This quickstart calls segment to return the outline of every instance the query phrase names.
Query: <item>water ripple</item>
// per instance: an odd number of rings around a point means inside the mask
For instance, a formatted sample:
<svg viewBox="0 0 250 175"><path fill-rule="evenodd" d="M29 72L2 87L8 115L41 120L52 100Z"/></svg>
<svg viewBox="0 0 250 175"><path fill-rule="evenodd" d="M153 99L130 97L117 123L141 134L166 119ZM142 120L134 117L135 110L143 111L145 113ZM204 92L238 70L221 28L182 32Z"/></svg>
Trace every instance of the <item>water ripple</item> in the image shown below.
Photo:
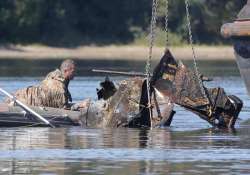
<svg viewBox="0 0 250 175"><path fill-rule="evenodd" d="M51 160L61 160L65 161L70 160L87 160L91 159L119 161L143 161L147 160L175 162L209 161L213 162L216 161L230 161L234 160L241 161L250 161L250 150L246 149L225 149L221 148L213 149L154 149L115 149L111 148L109 149L80 149L76 150L56 149L40 149L26 150L0 151L0 160L5 159L30 160L28 159Z"/></svg>

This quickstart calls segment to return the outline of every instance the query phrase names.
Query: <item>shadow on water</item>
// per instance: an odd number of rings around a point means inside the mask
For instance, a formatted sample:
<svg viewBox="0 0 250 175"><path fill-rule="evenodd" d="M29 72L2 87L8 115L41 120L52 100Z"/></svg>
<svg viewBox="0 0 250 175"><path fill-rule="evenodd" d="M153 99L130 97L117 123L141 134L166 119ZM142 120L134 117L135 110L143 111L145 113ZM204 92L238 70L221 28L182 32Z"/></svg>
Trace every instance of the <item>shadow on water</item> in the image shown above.
<svg viewBox="0 0 250 175"><path fill-rule="evenodd" d="M59 67L62 60L48 59L39 60L17 59L0 59L0 77L27 76L33 77L38 76L45 76L49 72ZM88 59L90 60L76 60L77 66L78 67L77 76L93 76L104 75L101 73L94 73L90 70L95 69L102 69L123 71L127 71L144 72L145 70L145 61L135 61L113 60L94 60ZM219 61L198 61L199 69L201 72L207 76L218 76L216 75L225 76L238 76L239 74L235 61L231 60ZM187 64L191 69L193 68L192 61L184 61L184 64ZM158 63L154 60L152 67L153 67Z"/></svg>

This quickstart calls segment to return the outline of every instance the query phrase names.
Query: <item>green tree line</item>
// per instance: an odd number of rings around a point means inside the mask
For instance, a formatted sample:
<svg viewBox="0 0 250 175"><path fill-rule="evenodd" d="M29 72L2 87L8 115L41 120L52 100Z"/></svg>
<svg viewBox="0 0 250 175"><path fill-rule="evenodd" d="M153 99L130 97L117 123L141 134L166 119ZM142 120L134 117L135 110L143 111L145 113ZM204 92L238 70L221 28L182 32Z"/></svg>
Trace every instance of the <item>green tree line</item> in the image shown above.
<svg viewBox="0 0 250 175"><path fill-rule="evenodd" d="M110 0L106 1L96 0L38 0L0 0L0 43L20 43L24 44L39 43L50 45L74 46L81 44L93 44L100 45L114 43L121 44L130 43L140 37L142 33L147 34L149 31L151 12L152 0ZM222 43L223 41L219 33L221 25L225 22L232 21L243 6L247 0L190 0L190 8L192 28L196 43L215 44ZM185 4L185 0L169 0L169 27L171 34L175 35L182 41L186 40L187 36L186 21ZM159 0L158 16L157 21L157 26L162 30L164 29L165 13L165 0Z"/></svg>

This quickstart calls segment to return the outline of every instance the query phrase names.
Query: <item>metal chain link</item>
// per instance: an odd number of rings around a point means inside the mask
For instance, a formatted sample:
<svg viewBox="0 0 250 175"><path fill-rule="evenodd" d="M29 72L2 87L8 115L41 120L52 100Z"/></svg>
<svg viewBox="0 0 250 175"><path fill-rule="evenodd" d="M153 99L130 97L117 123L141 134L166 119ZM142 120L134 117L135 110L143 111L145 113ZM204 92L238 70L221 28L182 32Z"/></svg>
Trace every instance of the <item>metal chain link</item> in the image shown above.
<svg viewBox="0 0 250 175"><path fill-rule="evenodd" d="M152 9L151 25L150 29L149 48L149 56L146 65L145 69L147 76L147 81L146 79L147 85L147 87L148 103L150 117L151 125L152 128L152 121L153 123L152 115L151 104L150 87L150 75L152 60L153 47L155 39L156 22L157 14L158 0L153 0Z"/></svg>
<svg viewBox="0 0 250 175"><path fill-rule="evenodd" d="M195 48L194 50L193 39L191 25L190 20L189 5L189 1L187 0L185 0L186 10L187 24L189 35L189 40L192 50L193 58L194 66L195 74L197 79L202 93L205 98L209 100L205 91L202 80L201 79L197 64L196 59Z"/></svg>
<svg viewBox="0 0 250 175"><path fill-rule="evenodd" d="M146 74L150 76L150 73L152 61L152 57L153 49L155 38L156 24L157 12L158 4L158 0L153 0L152 9L151 25L150 29L149 44L149 55L146 65L145 69L146 73Z"/></svg>
<svg viewBox="0 0 250 175"><path fill-rule="evenodd" d="M166 10L165 17L165 24L166 38L166 47L165 45L166 49L169 48L169 30L168 26L169 12L169 2L170 1L166 0L166 7L165 12Z"/></svg>

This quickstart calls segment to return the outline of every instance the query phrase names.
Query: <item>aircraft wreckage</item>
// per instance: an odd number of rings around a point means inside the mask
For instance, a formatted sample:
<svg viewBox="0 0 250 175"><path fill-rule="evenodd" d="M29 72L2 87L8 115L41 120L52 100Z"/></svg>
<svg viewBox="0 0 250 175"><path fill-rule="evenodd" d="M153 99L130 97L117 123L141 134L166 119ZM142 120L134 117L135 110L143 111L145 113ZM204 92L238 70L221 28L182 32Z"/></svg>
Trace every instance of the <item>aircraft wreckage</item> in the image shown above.
<svg viewBox="0 0 250 175"><path fill-rule="evenodd" d="M201 87L198 80L193 71L189 70L181 61L176 61L168 49L156 67L150 79L150 90L147 92L147 84L145 78L139 77L129 78L120 82L117 88L113 83L107 79L100 84L102 88L97 92L99 100L90 102L87 107L78 111L74 111L45 107L29 107L42 116L53 126L65 126L100 127L98 128L107 127L134 127L138 128L143 127L153 127L170 126L172 120L176 112L174 110L174 103L196 114L201 118L205 120L213 126L230 128L234 126L243 104L239 98L233 95L227 95L223 88L211 88ZM23 126L48 126L47 122L42 122L35 117L32 113L28 112L23 107L17 106L12 107L5 104L0 104L0 126L4 127ZM150 105L149 107L148 92L150 97Z"/></svg>

